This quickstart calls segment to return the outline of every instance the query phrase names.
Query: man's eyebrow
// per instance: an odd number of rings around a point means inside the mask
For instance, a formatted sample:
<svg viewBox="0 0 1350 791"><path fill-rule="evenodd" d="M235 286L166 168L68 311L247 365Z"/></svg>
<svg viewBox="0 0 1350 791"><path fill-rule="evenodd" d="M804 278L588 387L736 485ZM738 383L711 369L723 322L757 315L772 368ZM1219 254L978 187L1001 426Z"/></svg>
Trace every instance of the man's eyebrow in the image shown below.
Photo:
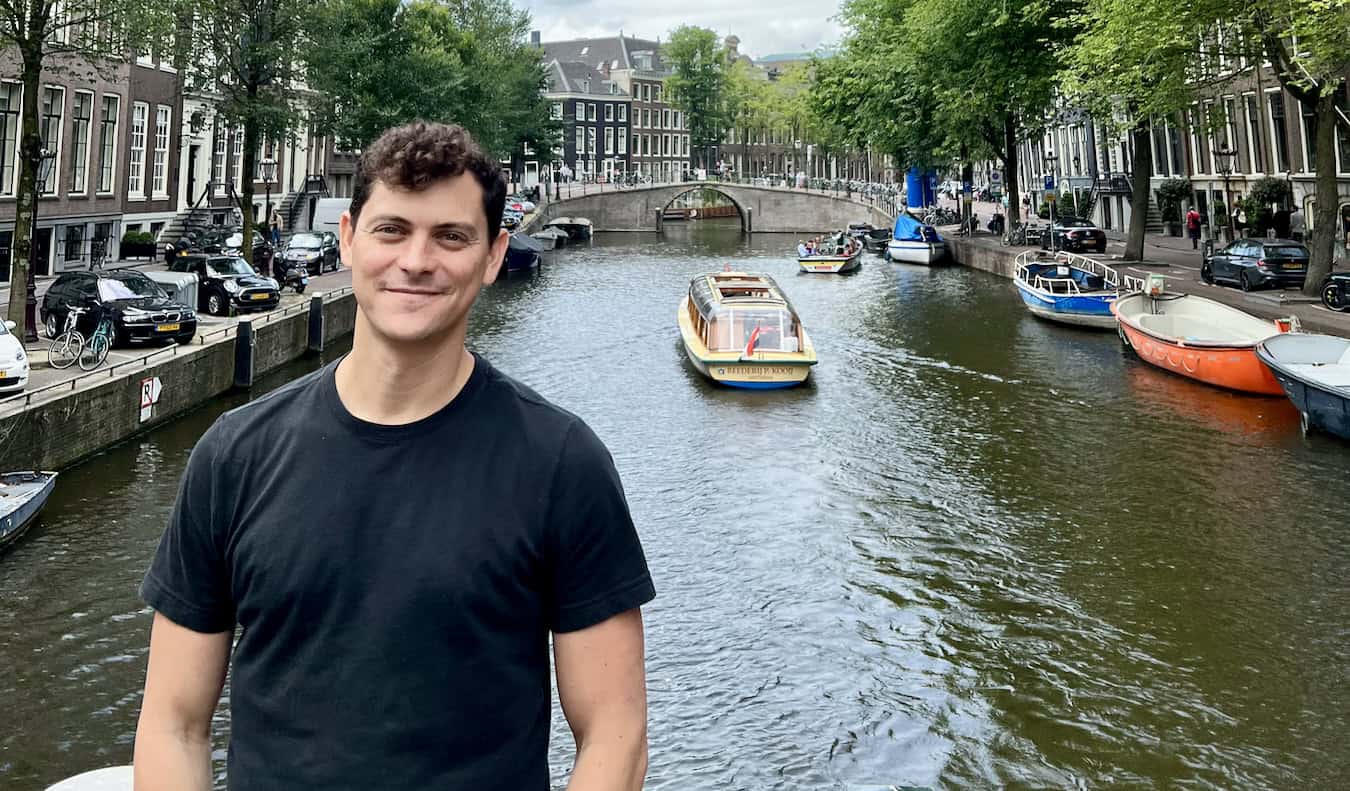
<svg viewBox="0 0 1350 791"><path fill-rule="evenodd" d="M454 231L477 237L477 230L474 224L470 222L447 222L437 224L431 229L435 232ZM387 215L383 214L373 216L368 220L371 225L382 223L395 223L406 227L414 224L400 215Z"/></svg>

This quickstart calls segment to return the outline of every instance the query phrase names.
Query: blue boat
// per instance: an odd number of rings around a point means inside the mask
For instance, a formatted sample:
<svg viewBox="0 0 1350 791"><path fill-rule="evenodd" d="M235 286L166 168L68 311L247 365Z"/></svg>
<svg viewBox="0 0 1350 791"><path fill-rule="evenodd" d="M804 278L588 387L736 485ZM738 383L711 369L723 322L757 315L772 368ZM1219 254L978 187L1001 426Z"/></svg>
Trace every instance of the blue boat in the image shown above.
<svg viewBox="0 0 1350 791"><path fill-rule="evenodd" d="M15 540L30 526L34 523L55 486L57 472L15 472L0 474L0 548Z"/></svg>
<svg viewBox="0 0 1350 791"><path fill-rule="evenodd" d="M1350 339L1316 334L1280 333L1257 344L1255 351L1258 358L1272 371L1286 394L1301 414L1304 431L1314 428L1350 441Z"/></svg>
<svg viewBox="0 0 1350 791"><path fill-rule="evenodd" d="M924 224L903 211L896 219L890 238L885 244L884 258L889 261L926 265L932 265L941 261L947 254L945 242L933 226Z"/></svg>
<svg viewBox="0 0 1350 791"><path fill-rule="evenodd" d="M529 271L537 268L540 263L543 245L540 241L521 233L512 233L509 240L508 249L503 261L502 272L506 274Z"/></svg>
<svg viewBox="0 0 1350 791"><path fill-rule="evenodd" d="M1070 253L1060 252L1051 259L1043 259L1030 252L1018 255L1014 283L1022 299L1032 314L1044 319L1077 326L1115 330L1117 322L1110 308L1121 291L1141 291L1144 285L1142 279L1119 274L1111 267L1099 261Z"/></svg>

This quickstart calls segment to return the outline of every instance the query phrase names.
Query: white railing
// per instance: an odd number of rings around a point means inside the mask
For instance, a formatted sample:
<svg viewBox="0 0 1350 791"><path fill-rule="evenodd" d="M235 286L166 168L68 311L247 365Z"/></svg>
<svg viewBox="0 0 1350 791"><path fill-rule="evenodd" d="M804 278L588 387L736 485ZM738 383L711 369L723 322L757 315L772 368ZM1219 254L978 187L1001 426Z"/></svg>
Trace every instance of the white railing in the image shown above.
<svg viewBox="0 0 1350 791"><path fill-rule="evenodd" d="M1016 259L1017 278L1025 282L1032 282L1028 270L1029 265L1051 263L1068 265L1102 278L1107 287L1118 292L1130 293L1144 290L1145 284L1144 279L1119 273L1115 268L1095 259L1066 251L1056 251L1050 259L1042 258L1043 251L1026 251L1019 254ZM1033 283L1034 287L1041 287Z"/></svg>

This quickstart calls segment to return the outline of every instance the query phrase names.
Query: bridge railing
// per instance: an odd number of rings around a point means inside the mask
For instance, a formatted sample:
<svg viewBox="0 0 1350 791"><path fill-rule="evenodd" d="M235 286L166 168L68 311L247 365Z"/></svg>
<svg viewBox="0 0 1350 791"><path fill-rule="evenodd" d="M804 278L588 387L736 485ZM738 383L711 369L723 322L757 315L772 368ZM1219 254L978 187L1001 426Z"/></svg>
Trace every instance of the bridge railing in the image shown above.
<svg viewBox="0 0 1350 791"><path fill-rule="evenodd" d="M577 180L552 182L548 197L555 201L590 195L614 193L657 187L687 186L691 189L720 184L734 184L787 191L839 197L870 205L892 218L897 215L902 199L901 193L892 185L846 181L837 179L810 179L805 187L798 187L783 178L748 177L738 175L718 176L711 173L706 180L682 179L651 179Z"/></svg>

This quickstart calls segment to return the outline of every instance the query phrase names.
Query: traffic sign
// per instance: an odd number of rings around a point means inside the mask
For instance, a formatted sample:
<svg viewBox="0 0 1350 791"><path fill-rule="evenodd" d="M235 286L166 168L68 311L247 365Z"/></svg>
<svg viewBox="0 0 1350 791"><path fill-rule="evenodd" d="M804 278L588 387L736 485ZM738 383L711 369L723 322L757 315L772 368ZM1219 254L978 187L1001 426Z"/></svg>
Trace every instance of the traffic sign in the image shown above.
<svg viewBox="0 0 1350 791"><path fill-rule="evenodd" d="M153 405L159 402L162 391L162 381L157 377L152 377L141 380L140 417L140 422L146 422L153 415Z"/></svg>
<svg viewBox="0 0 1350 791"><path fill-rule="evenodd" d="M1055 189L1055 179L1053 175L1046 175L1044 178L1044 190L1051 191Z"/></svg>
<svg viewBox="0 0 1350 791"><path fill-rule="evenodd" d="M1002 170L992 170L989 175L989 181L993 184L998 184L1002 182Z"/></svg>

